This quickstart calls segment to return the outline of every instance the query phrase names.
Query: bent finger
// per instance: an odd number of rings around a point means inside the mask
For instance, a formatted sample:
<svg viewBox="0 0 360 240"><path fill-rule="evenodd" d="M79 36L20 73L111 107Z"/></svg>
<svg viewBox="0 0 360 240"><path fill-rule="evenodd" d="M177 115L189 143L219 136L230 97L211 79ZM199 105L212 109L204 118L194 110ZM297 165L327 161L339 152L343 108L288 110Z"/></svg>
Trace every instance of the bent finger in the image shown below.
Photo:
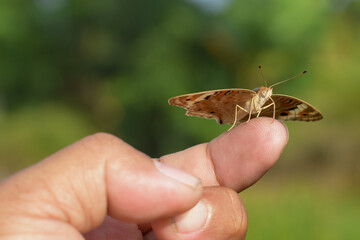
<svg viewBox="0 0 360 240"><path fill-rule="evenodd" d="M112 135L102 133L87 137L73 144L31 167L3 181L0 188L0 202L4 207L0 207L0 234L9 229L15 228L19 231L41 233L44 220L59 226L69 225L80 232L86 232L98 226L104 219L107 213L117 219L132 222L147 222L160 218L176 215L189 209L197 203L201 195L202 189L200 181L189 174L157 162ZM24 219L32 219L29 224L23 226ZM64 230L56 236L63 236L67 234ZM61 228L52 227L54 231ZM37 224L40 220L43 224Z"/></svg>

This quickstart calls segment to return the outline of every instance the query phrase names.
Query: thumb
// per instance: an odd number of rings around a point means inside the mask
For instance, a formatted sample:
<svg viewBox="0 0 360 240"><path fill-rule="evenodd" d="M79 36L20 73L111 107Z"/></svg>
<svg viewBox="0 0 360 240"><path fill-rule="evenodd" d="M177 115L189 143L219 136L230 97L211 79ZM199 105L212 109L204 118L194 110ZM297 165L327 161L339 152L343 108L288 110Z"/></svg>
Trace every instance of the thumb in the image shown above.
<svg viewBox="0 0 360 240"><path fill-rule="evenodd" d="M186 173L159 163L153 160L112 135L100 133L83 139L58 152L35 165L1 182L0 187L0 235L8 235L32 239L35 235L39 237L46 228L46 237L55 236L59 238L73 236L86 232L100 225L107 214L120 220L141 223L176 215L194 206L200 199L202 188L198 179Z"/></svg>

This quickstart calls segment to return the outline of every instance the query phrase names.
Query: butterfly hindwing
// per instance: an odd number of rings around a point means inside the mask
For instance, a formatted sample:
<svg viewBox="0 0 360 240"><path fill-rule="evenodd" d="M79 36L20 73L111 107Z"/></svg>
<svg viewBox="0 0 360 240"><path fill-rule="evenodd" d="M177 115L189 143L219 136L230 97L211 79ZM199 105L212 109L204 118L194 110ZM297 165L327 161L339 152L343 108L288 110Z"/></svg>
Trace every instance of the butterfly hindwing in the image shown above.
<svg viewBox="0 0 360 240"><path fill-rule="evenodd" d="M284 95L274 94L270 97L275 101L275 118L280 120L299 121L315 121L319 120L323 118L322 114L314 107L308 103L302 100L290 96ZM274 108L272 106L265 109L261 112L260 116L273 117ZM270 99L263 105L265 106L272 103Z"/></svg>

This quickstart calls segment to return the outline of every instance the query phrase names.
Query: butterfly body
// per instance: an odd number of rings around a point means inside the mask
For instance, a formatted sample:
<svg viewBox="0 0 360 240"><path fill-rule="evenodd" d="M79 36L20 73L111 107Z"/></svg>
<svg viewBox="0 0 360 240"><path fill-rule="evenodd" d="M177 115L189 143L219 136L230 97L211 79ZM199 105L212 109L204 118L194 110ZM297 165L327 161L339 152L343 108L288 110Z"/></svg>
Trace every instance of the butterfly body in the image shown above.
<svg viewBox="0 0 360 240"><path fill-rule="evenodd" d="M187 109L186 115L195 116L212 119L216 119L219 124L231 124L235 125L247 121L253 117L264 116L282 120L305 121L316 121L323 118L321 113L314 107L305 101L289 96L276 94L272 94L272 88L262 87L253 90L243 89L229 89L215 90L189 94L179 96L169 99L169 104L178 106Z"/></svg>
<svg viewBox="0 0 360 240"><path fill-rule="evenodd" d="M261 88L257 88L252 91L256 92L256 96L255 94L252 100L253 102L253 109L246 109L249 111L257 113L261 112L262 108L265 104L270 98L272 94L272 88L262 87Z"/></svg>

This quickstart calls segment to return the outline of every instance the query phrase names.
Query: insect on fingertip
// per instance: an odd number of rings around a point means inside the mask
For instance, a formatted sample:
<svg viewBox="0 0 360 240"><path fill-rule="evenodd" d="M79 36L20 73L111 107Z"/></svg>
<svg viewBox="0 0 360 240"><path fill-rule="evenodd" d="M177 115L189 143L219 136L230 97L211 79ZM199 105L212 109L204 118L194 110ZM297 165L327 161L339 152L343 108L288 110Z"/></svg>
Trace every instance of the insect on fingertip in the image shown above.
<svg viewBox="0 0 360 240"><path fill-rule="evenodd" d="M302 100L290 96L275 94L272 93L273 87L300 76L308 72L307 69L297 75L278 82L268 87L265 79L263 75L261 65L257 66L264 82L264 86L253 90L243 89L222 89L188 94L175 97L168 100L169 104L178 106L186 109L186 116L196 116L211 119L216 119L217 123L222 124L231 123L233 117L233 125L226 131L228 132L236 126L242 123L246 124L251 120L252 116L272 117L271 125L275 122L275 119L283 120L302 121L316 121L323 118L322 114L314 107ZM272 111L270 107L274 106ZM237 114L241 114L239 118Z"/></svg>

